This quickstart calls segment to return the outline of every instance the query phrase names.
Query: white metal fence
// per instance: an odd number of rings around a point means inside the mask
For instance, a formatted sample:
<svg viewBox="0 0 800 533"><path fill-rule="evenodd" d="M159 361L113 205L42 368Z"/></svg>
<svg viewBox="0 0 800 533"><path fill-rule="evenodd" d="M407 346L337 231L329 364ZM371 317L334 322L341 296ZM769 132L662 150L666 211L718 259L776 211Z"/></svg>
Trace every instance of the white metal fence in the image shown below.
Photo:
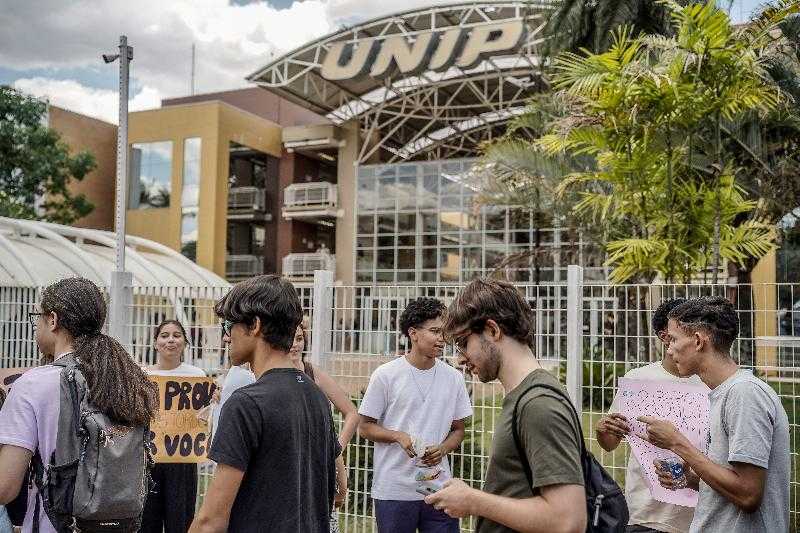
<svg viewBox="0 0 800 533"><path fill-rule="evenodd" d="M719 294L732 299L740 315L741 333L732 353L742 365L752 368L779 393L790 419L792 442L791 530L800 527L798 476L800 369L800 313L792 308L800 301L800 285L781 284L757 285L583 285L579 269L571 267L567 283L548 285L519 285L535 312L535 350L542 362L564 381L576 404L582 407L584 431L593 452L617 479L623 483L628 451L625 444L613 453L602 452L594 439L592 429L613 400L617 379L633 368L661 359L661 347L649 328L653 310L666 298ZM398 333L399 315L410 300L419 296L433 296L449 303L461 287L443 285L417 286L335 286L331 272L319 272L312 286L297 286L312 327L311 358L329 372L358 405L372 370L404 351L406 345ZM191 344L187 359L215 374L224 367L218 322L212 307L226 290L218 288L135 288L131 305L130 346L132 355L142 364L153 361L152 330L161 319L177 317L188 328ZM478 487L482 484L496 422L502 405L502 390L498 383L483 384L466 377L476 412L467 425L465 441L452 458L454 473ZM0 287L0 367L31 366L38 358L27 314L38 300L40 289ZM370 487L372 472L372 445L356 436L345 452L350 471L348 502L339 517L344 532L375 532ZM201 498L213 469L202 466ZM472 531L473 521L463 520L462 530ZM450 348L444 356L453 362Z"/></svg>

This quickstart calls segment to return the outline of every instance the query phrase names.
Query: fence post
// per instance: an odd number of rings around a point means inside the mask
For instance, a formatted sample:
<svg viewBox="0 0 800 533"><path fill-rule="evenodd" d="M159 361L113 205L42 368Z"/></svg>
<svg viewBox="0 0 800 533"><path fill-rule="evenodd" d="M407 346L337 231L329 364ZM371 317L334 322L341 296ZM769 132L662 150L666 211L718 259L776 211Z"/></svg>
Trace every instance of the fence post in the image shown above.
<svg viewBox="0 0 800 533"><path fill-rule="evenodd" d="M322 368L327 368L328 351L330 346L331 332L331 327L333 316L333 308L332 301L334 280L332 271L326 270L314 270L314 276L312 314L312 326L311 361L313 365Z"/></svg>
<svg viewBox="0 0 800 533"><path fill-rule="evenodd" d="M125 271L113 271L111 275L109 297L110 302L108 320L108 327L109 335L114 338L130 352L132 340L131 332L132 328L133 284L133 276L131 272Z"/></svg>
<svg viewBox="0 0 800 533"><path fill-rule="evenodd" d="M582 413L582 380L583 376L582 359L583 313L582 307L583 299L583 269L579 266L569 264L567 275L567 363L566 384L568 392L578 413Z"/></svg>

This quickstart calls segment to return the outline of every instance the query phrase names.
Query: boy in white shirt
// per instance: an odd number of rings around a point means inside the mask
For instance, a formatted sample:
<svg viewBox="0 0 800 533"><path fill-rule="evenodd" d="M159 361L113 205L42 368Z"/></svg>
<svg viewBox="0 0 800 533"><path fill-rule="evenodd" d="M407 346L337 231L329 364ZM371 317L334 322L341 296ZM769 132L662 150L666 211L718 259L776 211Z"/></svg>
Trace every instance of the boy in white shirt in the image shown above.
<svg viewBox="0 0 800 533"><path fill-rule="evenodd" d="M446 308L440 301L432 298L419 298L409 303L400 319L401 333L410 339L411 349L406 355L378 367L372 375L359 410L362 417L360 432L363 437L375 442L374 471L372 490L379 533L459 533L459 521L423 502L424 496L418 492L417 474L428 467L441 469L436 481L440 482L452 477L447 455L459 447L464 437L465 419L472 415L472 408L462 373L440 360L445 344L442 334L442 317Z"/></svg>

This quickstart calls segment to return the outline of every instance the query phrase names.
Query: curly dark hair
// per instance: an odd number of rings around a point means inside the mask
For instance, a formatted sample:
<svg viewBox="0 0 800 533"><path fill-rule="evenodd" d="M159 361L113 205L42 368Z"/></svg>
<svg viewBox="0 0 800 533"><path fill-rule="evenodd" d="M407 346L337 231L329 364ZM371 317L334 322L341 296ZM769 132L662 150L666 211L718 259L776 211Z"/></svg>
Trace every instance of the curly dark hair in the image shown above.
<svg viewBox="0 0 800 533"><path fill-rule="evenodd" d="M288 352L292 346L297 328L302 320L302 307L295 288L291 283L276 275L262 275L241 282L235 285L230 292L216 304L215 309L217 316L235 323L242 323L250 326L254 324L256 317L260 318L263 339L275 349Z"/></svg>
<svg viewBox="0 0 800 533"><path fill-rule="evenodd" d="M662 302L657 308L653 314L651 322L653 335L658 335L667 329L669 317L668 316L670 312L678 306L686 302L686 298L673 298Z"/></svg>
<svg viewBox="0 0 800 533"><path fill-rule="evenodd" d="M479 333L483 331L488 319L495 321L503 333L521 343L533 348L533 311L521 292L509 282L496 279L484 278L473 280L458 294L448 310L444 326L445 336L450 339L468 331Z"/></svg>
<svg viewBox="0 0 800 533"><path fill-rule="evenodd" d="M717 350L727 353L739 334L739 319L733 304L726 298L718 296L692 298L673 309L667 316L671 319L675 319L684 330L692 333L698 330L705 330L709 335L712 343Z"/></svg>
<svg viewBox="0 0 800 533"><path fill-rule="evenodd" d="M408 303L400 318L400 331L404 336L408 337L410 328L418 327L426 321L438 318L444 316L446 312L446 306L438 299L426 297L420 297Z"/></svg>
<svg viewBox="0 0 800 533"><path fill-rule="evenodd" d="M158 412L157 388L118 342L101 331L107 315L107 307L103 295L94 283L84 278L66 278L45 288L42 293L41 309L44 314L55 313L58 320L58 326L70 334L73 339L74 355L87 382L90 402L99 410L117 423L127 426L141 427L148 425Z"/></svg>

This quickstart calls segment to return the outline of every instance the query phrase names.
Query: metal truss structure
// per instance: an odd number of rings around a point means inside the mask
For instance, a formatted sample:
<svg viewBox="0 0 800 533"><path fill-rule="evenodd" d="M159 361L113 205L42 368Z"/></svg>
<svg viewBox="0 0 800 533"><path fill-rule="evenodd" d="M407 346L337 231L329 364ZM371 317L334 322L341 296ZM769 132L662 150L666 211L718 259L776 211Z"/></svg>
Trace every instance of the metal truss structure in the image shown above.
<svg viewBox="0 0 800 533"><path fill-rule="evenodd" d="M528 98L544 88L537 49L543 39L543 28L552 9L552 2L541 1L467 2L412 11L371 21L337 32L289 53L249 76L248 80L300 105L325 116L336 125L358 120L361 128L363 141L357 163L379 160L388 162L474 156L480 144L502 133L508 121L522 111ZM359 43L402 35L410 45L420 34L457 28L469 29L478 25L521 20L525 28L524 37L519 47L513 51L484 58L473 68L451 67L443 71L428 71L408 76L400 74L398 68L389 76L380 79L364 75L352 79L332 81L321 76L322 61L335 43Z"/></svg>

